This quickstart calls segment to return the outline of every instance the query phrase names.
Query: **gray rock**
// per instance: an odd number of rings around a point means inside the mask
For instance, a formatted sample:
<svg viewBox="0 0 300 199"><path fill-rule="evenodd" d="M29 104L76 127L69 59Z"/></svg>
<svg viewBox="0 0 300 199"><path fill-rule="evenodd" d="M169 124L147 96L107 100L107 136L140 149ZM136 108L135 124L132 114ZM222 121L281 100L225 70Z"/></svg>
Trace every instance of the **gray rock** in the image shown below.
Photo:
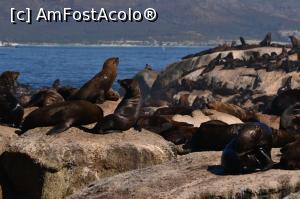
<svg viewBox="0 0 300 199"><path fill-rule="evenodd" d="M159 165L143 169L128 172L95 182L87 188L67 198L74 199L108 198L112 199L117 198L128 198L135 199L144 198L151 199L164 198L177 199L224 198L281 198L293 192L299 190L300 176L300 172L274 169L272 170L243 175L220 175L221 168L219 167L221 152L203 152L201 153L194 153L179 157L178 159ZM273 159L278 161L279 150L273 150Z"/></svg>
<svg viewBox="0 0 300 199"><path fill-rule="evenodd" d="M95 135L86 133L76 128L72 128L65 132L56 136L47 136L45 134L49 128L37 128L16 139L1 157L1 165L3 166L5 174L11 183L11 188L23 198L28 198L32 199L36 198L55 199L63 198L68 195L86 186L90 183L101 178L111 176L123 172L162 163L175 157L173 145L165 140L161 137L148 131L137 132L132 129L126 132L120 133L113 133L105 135Z"/></svg>

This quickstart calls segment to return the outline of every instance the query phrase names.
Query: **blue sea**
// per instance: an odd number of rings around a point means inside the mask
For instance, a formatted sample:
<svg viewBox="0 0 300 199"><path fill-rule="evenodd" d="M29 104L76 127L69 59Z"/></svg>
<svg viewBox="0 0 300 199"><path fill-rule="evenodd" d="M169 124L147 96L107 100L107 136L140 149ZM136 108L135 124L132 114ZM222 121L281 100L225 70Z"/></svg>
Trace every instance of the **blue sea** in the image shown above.
<svg viewBox="0 0 300 199"><path fill-rule="evenodd" d="M68 85L78 87L88 80L101 70L103 62L110 57L119 57L120 61L118 75L117 79L131 78L139 71L143 69L146 64L150 64L155 70L162 71L167 65L179 60L184 56L189 54L199 52L207 47L169 47L165 48L159 47L20 47L16 48L4 47L0 47L0 72L8 70L19 71L21 74L19 78L20 83L28 84L36 88L51 86L52 82L57 79L61 80L62 85ZM114 88L118 87L115 83Z"/></svg>

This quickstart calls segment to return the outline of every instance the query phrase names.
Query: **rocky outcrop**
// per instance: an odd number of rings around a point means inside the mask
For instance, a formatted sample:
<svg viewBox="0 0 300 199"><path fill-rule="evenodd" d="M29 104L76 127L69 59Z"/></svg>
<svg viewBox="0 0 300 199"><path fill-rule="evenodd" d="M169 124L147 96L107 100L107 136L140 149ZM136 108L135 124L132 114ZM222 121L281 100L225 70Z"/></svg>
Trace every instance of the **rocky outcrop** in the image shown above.
<svg viewBox="0 0 300 199"><path fill-rule="evenodd" d="M220 166L220 152L201 152L182 156L177 159L161 165L154 166L150 168L142 169L128 172L95 182L87 188L69 197L69 199L110 198L110 199L119 198L129 198L133 199L142 198L176 198L184 199L191 198L195 199L206 198L281 198L292 192L300 190L300 173L297 171L293 171L273 169L268 171L242 175L222 175L222 169ZM279 150L273 150L273 159L278 160L278 156Z"/></svg>
<svg viewBox="0 0 300 199"><path fill-rule="evenodd" d="M299 199L300 197L300 192L295 193L291 194L284 198L285 199Z"/></svg>
<svg viewBox="0 0 300 199"><path fill-rule="evenodd" d="M193 74L196 76L200 75L202 71L196 70L206 65L215 58L221 53L222 57L224 57L230 52L232 52L235 59L249 59L253 52L257 52L261 54L276 52L278 54L282 53L282 48L270 47L262 47L260 48L256 48L245 50L237 50L218 52L183 60L177 62L170 65L161 73L159 75L157 79L154 83L152 92L155 93L156 91L159 92L159 90L169 87L173 84L176 84L178 80L179 80L187 74L195 71Z"/></svg>
<svg viewBox="0 0 300 199"><path fill-rule="evenodd" d="M60 199L86 186L93 181L127 171L162 163L175 157L173 145L159 136L148 131L137 132L133 130L121 133L113 133L105 135L95 135L84 132L76 128L72 128L65 132L56 136L46 136L47 128L37 128L16 139L1 157L1 163L4 172L10 183L11 188L16 195L15 197L36 199L34 198Z"/></svg>

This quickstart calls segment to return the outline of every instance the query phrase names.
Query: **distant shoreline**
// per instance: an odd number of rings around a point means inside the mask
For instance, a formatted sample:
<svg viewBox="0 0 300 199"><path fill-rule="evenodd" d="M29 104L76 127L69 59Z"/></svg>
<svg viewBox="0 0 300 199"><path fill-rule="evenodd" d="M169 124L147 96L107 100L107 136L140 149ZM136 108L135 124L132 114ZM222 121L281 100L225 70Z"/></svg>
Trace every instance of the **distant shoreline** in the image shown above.
<svg viewBox="0 0 300 199"><path fill-rule="evenodd" d="M11 46L0 46L0 48L13 48L32 47L79 47L77 48L84 47L94 48L105 47L109 48L112 47L136 48L140 47L147 48L197 48L201 47L214 46L212 45L130 45L126 44L122 45L118 44L14 44Z"/></svg>

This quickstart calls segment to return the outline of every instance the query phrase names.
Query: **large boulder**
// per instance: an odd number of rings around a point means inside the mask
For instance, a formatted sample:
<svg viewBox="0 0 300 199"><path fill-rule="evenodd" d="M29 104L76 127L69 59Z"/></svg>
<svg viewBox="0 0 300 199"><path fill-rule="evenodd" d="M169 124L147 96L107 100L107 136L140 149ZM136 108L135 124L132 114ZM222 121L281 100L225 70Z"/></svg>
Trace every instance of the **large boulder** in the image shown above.
<svg viewBox="0 0 300 199"><path fill-rule="evenodd" d="M169 87L173 84L175 83L186 74L196 70L206 65L215 58L221 53L222 57L224 57L229 54L228 53L232 52L235 59L249 59L252 54L253 56L253 52L257 52L261 54L261 55L266 53L270 54L273 52L279 54L282 52L282 48L272 47L259 47L261 48L256 48L244 50L233 50L229 51L217 52L201 56L191 58L182 60L172 64L166 67L164 71L160 73L158 77L154 83L152 92L155 93L155 92L159 92L159 90Z"/></svg>
<svg viewBox="0 0 300 199"><path fill-rule="evenodd" d="M222 175L222 169L220 166L221 152L202 152L200 153L194 153L179 157L178 159L161 165L154 166L150 168L142 169L128 172L95 182L87 188L69 197L69 199L109 198L112 199L117 198L129 198L133 199L144 198L152 199L157 198L171 198L186 199L191 198L195 199L208 198L280 198L292 192L299 190L300 176L300 171L293 171L273 169L268 171L242 175ZM279 150L273 150L273 159L278 160Z"/></svg>
<svg viewBox="0 0 300 199"><path fill-rule="evenodd" d="M12 142L18 137L16 133L15 135L15 131L16 129L4 126L0 126L0 155L2 155ZM0 199L2 199L5 192L6 196L11 196L9 195L8 194L12 191L8 190L7 184L7 180L4 175L2 167L0 163ZM10 197L6 197L8 198Z"/></svg>
<svg viewBox="0 0 300 199"><path fill-rule="evenodd" d="M120 133L113 133L105 135L95 135L84 132L76 128L72 128L67 131L56 136L47 136L45 134L49 128L36 128L15 140L1 157L1 164L15 194L17 198L29 198L33 199L37 198L58 199L62 198L86 186L90 183L101 178L111 176L123 172L162 163L175 158L174 148L172 144L166 141L161 137L148 131L137 132L132 129L126 132Z"/></svg>

